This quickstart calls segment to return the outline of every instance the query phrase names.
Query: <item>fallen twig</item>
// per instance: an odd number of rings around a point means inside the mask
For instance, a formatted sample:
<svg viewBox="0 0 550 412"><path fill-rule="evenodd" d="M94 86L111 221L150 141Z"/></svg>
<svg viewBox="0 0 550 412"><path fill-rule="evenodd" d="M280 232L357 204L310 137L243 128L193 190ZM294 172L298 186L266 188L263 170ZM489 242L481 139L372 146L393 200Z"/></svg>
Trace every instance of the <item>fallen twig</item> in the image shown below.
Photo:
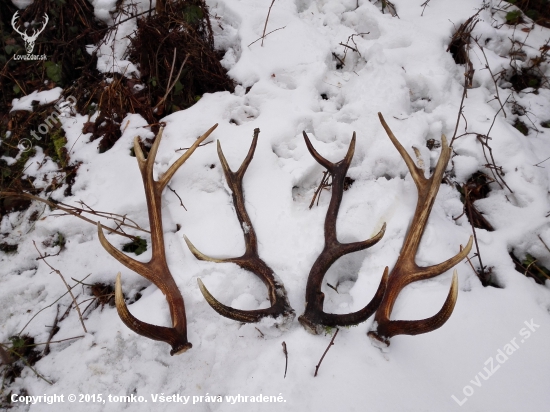
<svg viewBox="0 0 550 412"><path fill-rule="evenodd" d="M98 222L87 218L81 215L82 212L92 213L82 209L66 207L61 203L55 203L49 200L32 195L28 193L10 192L0 192L0 197L8 197L23 198L31 200L36 200L46 204L53 209L58 209L66 213L79 218L97 227ZM102 228L110 233L114 233L128 238L132 240L136 240L136 236L133 236L101 224ZM127 224L113 217L103 216L104 217L110 218L118 222L119 226L126 226L149 233L147 230ZM102 214L107 212L98 212ZM98 213L94 213L100 215Z"/></svg>
<svg viewBox="0 0 550 412"><path fill-rule="evenodd" d="M168 184L167 186L169 189L171 191L176 195L180 202L180 204L185 210L186 211L187 211L186 207L184 205L181 198L174 189L172 189Z"/></svg>
<svg viewBox="0 0 550 412"><path fill-rule="evenodd" d="M494 83L496 94L496 96L495 96L498 101L500 105L505 118L507 117L504 107L499 95L497 80L496 80L494 75L489 65L489 63L483 47L478 43L478 39L474 38L473 39L474 41L477 45L481 51L484 57L486 63L484 68L488 69Z"/></svg>
<svg viewBox="0 0 550 412"><path fill-rule="evenodd" d="M72 288L69 287L63 276L59 270L54 268L47 262L45 258L43 258L44 263L54 272L58 274L62 280L66 287L72 299L78 313L81 324L85 333L88 333L83 320L79 305L78 304L72 292ZM35 248L41 257L43 256L37 247L35 241L33 241L33 244Z"/></svg>
<svg viewBox="0 0 550 412"><path fill-rule="evenodd" d="M314 193L314 195L309 206L309 210L310 209L312 208L314 204L316 199L317 199L317 205L318 205L320 198L320 192L324 189L328 188L331 184L327 183L330 176L329 172L328 171L324 171L323 173L323 177L318 187Z"/></svg>
<svg viewBox="0 0 550 412"><path fill-rule="evenodd" d="M41 309L34 315L31 318L24 326L19 333L20 336L26 328L34 318L44 310L52 306L60 300L67 294L70 293L67 291L52 303L49 305ZM82 281L83 281L91 275L92 274L88 274ZM71 287L71 290L77 286L77 284L75 284L75 285Z"/></svg>
<svg viewBox="0 0 550 412"><path fill-rule="evenodd" d="M428 4L431 0L426 0L425 2L420 5L420 7L424 7L423 8L421 15L422 17L423 15L423 14Z"/></svg>
<svg viewBox="0 0 550 412"><path fill-rule="evenodd" d="M282 343L283 351L284 355L285 353L285 369L284 378L286 378L288 362L288 353L286 343L284 340Z"/></svg>
<svg viewBox="0 0 550 412"><path fill-rule="evenodd" d="M337 328L335 333L326 349L321 358L318 364L316 365L314 377L316 377L321 364L325 356L329 350L332 345L334 345L334 341L339 331L339 328Z"/></svg>
<svg viewBox="0 0 550 412"><path fill-rule="evenodd" d="M199 144L198 147L201 147L207 145L211 143L213 143L213 139L212 141L207 141L209 142ZM187 148L180 148L175 150L176 152L178 151L187 150L191 148L189 147L185 147Z"/></svg>
<svg viewBox="0 0 550 412"><path fill-rule="evenodd" d="M6 349L10 352L15 355L25 363L36 375L37 376L42 379L46 382L51 385L53 385L53 383L47 379L42 375L34 368L33 368L25 358L12 349L3 344L0 343L0 347L4 349Z"/></svg>
<svg viewBox="0 0 550 412"><path fill-rule="evenodd" d="M474 238L475 245L477 253L476 254L478 258L480 267L479 272L476 271L477 276L479 277L484 287L490 285L490 274L488 277L485 272L485 267L482 262L475 228L472 219L468 219L471 225L472 230ZM470 197L470 193L469 188L465 184L464 189L465 208L468 210L467 216L472 216L471 208L474 206L471 203Z"/></svg>
<svg viewBox="0 0 550 412"><path fill-rule="evenodd" d="M548 246L541 237L540 235L537 235L539 239L543 244L548 252L550 253L550 248Z"/></svg>
<svg viewBox="0 0 550 412"><path fill-rule="evenodd" d="M255 328L260 334L263 339L265 336L261 330L256 327Z"/></svg>
<svg viewBox="0 0 550 412"><path fill-rule="evenodd" d="M266 35L267 34L265 34L268 22L268 21L272 7L275 1L276 0L272 0L271 4L269 7L267 16L265 22L263 31L262 38L261 46L263 47L263 41Z"/></svg>
<svg viewBox="0 0 550 412"><path fill-rule="evenodd" d="M343 44L342 42L338 43L342 46L343 46L352 50L360 54L358 50L357 49L346 44Z"/></svg>
<svg viewBox="0 0 550 412"><path fill-rule="evenodd" d="M51 340L55 334L59 331L59 327L57 326L59 321L58 317L59 315L59 305L57 305L56 315L54 320L54 324L50 327L50 332L43 353L44 357L50 353L50 349L49 347Z"/></svg>
<svg viewBox="0 0 550 412"><path fill-rule="evenodd" d="M247 46L248 47L249 47L253 44L259 41L260 40L264 41L262 40L270 34L276 31L286 28L286 26L284 26L273 30L259 38L254 41Z"/></svg>

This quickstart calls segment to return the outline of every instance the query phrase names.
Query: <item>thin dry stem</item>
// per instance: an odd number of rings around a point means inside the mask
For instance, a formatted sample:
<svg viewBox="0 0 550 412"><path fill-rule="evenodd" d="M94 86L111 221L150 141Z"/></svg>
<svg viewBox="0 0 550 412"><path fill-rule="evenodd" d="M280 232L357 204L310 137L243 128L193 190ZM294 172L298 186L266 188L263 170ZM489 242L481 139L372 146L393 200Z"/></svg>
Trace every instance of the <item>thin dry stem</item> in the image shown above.
<svg viewBox="0 0 550 412"><path fill-rule="evenodd" d="M269 7L268 13L266 18L264 27L263 31L262 38L261 46L263 47L263 42L266 35L267 34L265 34L268 22L268 21L272 7L274 4L275 0L272 0L272 1Z"/></svg>
<svg viewBox="0 0 550 412"><path fill-rule="evenodd" d="M83 320L79 305L78 304L72 292L72 288L67 284L64 277L61 272L53 267L46 261L46 257L42 255L42 254L37 247L35 241L33 241L33 244L39 255L49 268L54 272L58 274L66 287L71 297L77 311L82 326L85 333L88 333Z"/></svg>
<svg viewBox="0 0 550 412"><path fill-rule="evenodd" d="M314 377L316 377L318 373L318 371L324 358L331 347L333 344L334 346L334 341L339 331L339 328L337 328L335 333L332 338L329 344L323 354L319 362L316 366L315 370Z"/></svg>

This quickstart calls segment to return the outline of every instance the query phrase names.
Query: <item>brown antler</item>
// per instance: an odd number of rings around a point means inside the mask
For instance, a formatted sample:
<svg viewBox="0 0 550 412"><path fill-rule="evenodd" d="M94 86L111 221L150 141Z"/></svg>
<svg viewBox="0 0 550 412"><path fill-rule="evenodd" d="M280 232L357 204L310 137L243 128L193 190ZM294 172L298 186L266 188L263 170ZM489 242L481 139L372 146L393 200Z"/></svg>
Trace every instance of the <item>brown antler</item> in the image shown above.
<svg viewBox="0 0 550 412"><path fill-rule="evenodd" d="M154 162L163 131L161 127L146 160L139 144L139 136L134 139L134 150L143 181L146 197L150 225L152 249L152 259L146 263L140 262L127 256L108 242L99 223L98 224L98 236L103 247L116 259L124 265L154 283L164 294L168 302L172 321L172 328L153 325L140 321L131 314L126 306L122 293L120 273L117 275L115 291L115 301L119 315L128 328L141 335L151 339L166 342L172 346L171 355L183 353L192 347L187 338L187 330L185 308L183 298L171 274L166 260L161 213L161 200L162 192L176 171L191 155L201 142L205 140L217 127L217 123L198 139L167 171L158 181L154 181L153 174Z"/></svg>
<svg viewBox="0 0 550 412"><path fill-rule="evenodd" d="M324 294L321 290L322 281L327 271L337 259L347 254L365 249L377 243L385 233L385 224L373 238L364 241L344 244L337 241L336 226L337 217L343 194L345 176L351 163L355 147L356 136L354 131L348 151L344 159L337 163L332 163L325 159L314 149L305 132L302 133L309 151L316 161L328 170L332 177L332 194L325 221L324 231L325 245L323 250L313 265L309 274L306 289L306 310L299 318L300 323L310 332L316 334L322 333L323 326L331 327L356 325L368 319L376 310L384 294L388 277L388 268L386 267L377 291L370 303L362 309L356 312L348 314L333 314L323 312Z"/></svg>
<svg viewBox="0 0 550 412"><path fill-rule="evenodd" d="M231 170L223 153L218 140L217 149L227 183L231 190L236 213L245 238L246 249L243 255L236 258L220 259L208 257L196 249L189 239L185 236L185 241L193 254L197 259L206 261L234 263L258 276L268 288L268 293L271 307L257 310L240 310L224 305L214 298L206 288L202 281L198 279L199 288L207 301L213 309L223 316L237 321L249 323L257 322L266 317L277 318L282 315L285 322L290 321L294 318L294 312L289 303L284 286L268 265L259 257L257 245L257 237L254 229L245 207L242 183L243 177L253 157L260 130L256 128L251 146L247 155L236 173Z"/></svg>
<svg viewBox="0 0 550 412"><path fill-rule="evenodd" d="M414 216L399 257L389 277L386 293L376 313L374 323L375 330L369 331L368 336L389 346L391 337L399 334L414 335L430 332L442 326L451 315L456 302L458 291L458 283L456 269L453 275L450 291L442 308L436 315L426 319L413 321L403 320L389 320L396 299L403 288L413 282L432 278L450 269L467 256L472 246L472 236L467 245L458 254L442 263L427 267L420 267L415 262L415 257L433 205L452 151L447 142L446 137L442 134L442 147L440 156L433 174L429 179L425 178L423 170L415 165L412 159L396 138L385 121L381 113L378 113L381 123L392 142L404 160L416 185L418 192L418 200Z"/></svg>

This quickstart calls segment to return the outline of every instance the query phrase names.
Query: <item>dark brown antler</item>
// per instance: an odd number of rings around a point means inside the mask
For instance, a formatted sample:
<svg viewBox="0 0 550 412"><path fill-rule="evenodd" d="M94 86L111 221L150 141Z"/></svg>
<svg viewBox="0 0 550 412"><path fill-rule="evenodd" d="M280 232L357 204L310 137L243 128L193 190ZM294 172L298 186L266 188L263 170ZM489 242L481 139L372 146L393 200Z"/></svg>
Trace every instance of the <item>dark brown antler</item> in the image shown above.
<svg viewBox="0 0 550 412"><path fill-rule="evenodd" d="M456 302L458 291L458 283L456 269L454 272L450 290L444 305L437 314L427 319L411 321L405 320L390 320L391 313L396 299L403 288L413 282L432 278L450 269L467 256L472 246L472 236L466 246L458 254L442 263L427 267L420 267L415 262L415 257L433 205L452 151L443 134L441 154L433 174L429 179L425 178L423 170L415 165L412 159L396 138L385 121L381 113L378 113L381 123L392 142L403 158L409 170L418 190L418 200L414 216L399 257L389 277L386 293L376 313L374 324L376 329L368 333L370 337L389 346L391 337L399 334L414 335L430 332L442 326L451 315Z"/></svg>
<svg viewBox="0 0 550 412"><path fill-rule="evenodd" d="M145 158L140 146L138 136L134 141L134 149L143 181L146 197L150 225L152 249L152 257L149 262L143 263L129 257L110 244L105 237L102 229L98 222L98 236L103 247L116 259L124 265L154 283L165 295L169 305L172 322L172 328L153 325L141 321L131 315L124 301L119 273L116 280L115 295L116 306L119 315L128 328L141 335L151 339L166 342L172 346L171 355L183 353L192 347L187 338L187 330L184 300L171 274L166 260L161 213L161 200L162 192L176 171L191 155L201 142L205 140L217 127L217 123L198 139L167 171L157 182L153 177L153 168L156 155L162 136L163 127L159 132L147 158Z"/></svg>
<svg viewBox="0 0 550 412"><path fill-rule="evenodd" d="M258 276L267 287L271 307L257 310L241 310L232 308L221 303L212 296L199 278L198 283L201 291L207 301L213 309L223 316L237 321L249 323L257 322L266 317L277 318L282 315L286 321L291 321L294 317L294 312L289 303L284 286L268 265L259 257L257 245L257 237L245 207L242 183L243 177L253 157L260 130L256 128L251 146L247 155L236 173L231 170L223 153L219 140L217 146L217 150L228 185L232 192L233 201L239 222L244 234L246 247L245 252L242 256L236 258L220 259L208 257L196 249L189 239L185 236L185 241L193 254L197 259L206 261L234 263Z"/></svg>
<svg viewBox="0 0 550 412"><path fill-rule="evenodd" d="M332 194L325 221L324 231L325 245L323 250L315 262L309 274L306 289L306 310L299 318L300 323L310 332L316 334L322 333L324 326L332 327L356 325L366 320L376 311L385 291L388 275L388 268L386 267L376 294L368 305L356 312L348 314L332 314L323 312L324 294L321 290L322 281L327 271L337 259L347 254L365 249L377 243L385 233L385 224L376 236L366 241L343 244L337 240L336 227L337 217L343 194L345 176L351 163L355 147L356 136L354 132L346 157L338 163L332 163L325 159L314 149L305 132L302 133L309 151L316 161L328 170L332 177Z"/></svg>

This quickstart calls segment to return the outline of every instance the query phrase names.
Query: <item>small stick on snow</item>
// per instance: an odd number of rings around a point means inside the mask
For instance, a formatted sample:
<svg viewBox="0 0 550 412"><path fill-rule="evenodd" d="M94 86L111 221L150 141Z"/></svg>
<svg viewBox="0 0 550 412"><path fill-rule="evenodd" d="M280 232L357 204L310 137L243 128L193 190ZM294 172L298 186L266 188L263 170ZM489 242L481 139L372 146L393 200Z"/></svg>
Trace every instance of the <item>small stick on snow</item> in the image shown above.
<svg viewBox="0 0 550 412"><path fill-rule="evenodd" d="M181 198L174 189L172 189L168 184L167 186L169 189L171 191L177 196L180 202L180 204L185 210L186 212L187 210L183 203Z"/></svg>
<svg viewBox="0 0 550 412"><path fill-rule="evenodd" d="M272 0L271 4L269 7L268 12L265 23L263 31L262 38L261 46L263 47L263 42L266 35L267 34L265 34L268 22L268 21L272 7L275 1L276 0Z"/></svg>
<svg viewBox="0 0 550 412"><path fill-rule="evenodd" d="M37 247L35 241L33 241L33 244L39 255L46 264L51 270L59 275L66 287L74 303L79 316L80 321L82 325L83 329L85 333L88 333L83 320L79 305L78 304L72 292L72 288L68 285L63 276L59 270L52 267L46 260Z"/></svg>
<svg viewBox="0 0 550 412"><path fill-rule="evenodd" d="M276 31L286 28L286 26L284 26L273 30L259 38L254 41L247 46L248 47L249 47L260 40L264 41L262 40L270 34Z"/></svg>
<svg viewBox="0 0 550 412"><path fill-rule="evenodd" d="M538 237L541 241L547 250L549 252L550 252L550 248L548 246L544 241L540 235L537 235Z"/></svg>
<svg viewBox="0 0 550 412"><path fill-rule="evenodd" d="M422 14L421 12L421 17L422 17L425 10L428 4L431 0L428 0L426 1L419 6L422 7L423 7Z"/></svg>
<svg viewBox="0 0 550 412"><path fill-rule="evenodd" d="M339 331L339 328L337 328L335 333L326 349L321 358L319 362L316 366L314 377L316 377L321 364L325 356L329 350L332 345L334 345L334 341Z"/></svg>
<svg viewBox="0 0 550 412"><path fill-rule="evenodd" d="M41 309L34 315L31 318L24 326L17 335L21 335L26 328L34 318L44 310L52 306L60 300L67 294L70 292L66 292L62 295L51 304ZM88 277L92 274L91 273L81 280L83 281ZM71 287L71 289L75 288L77 285L76 283L75 285ZM76 281L80 283L82 282L80 281ZM74 280L76 279L71 278Z"/></svg>
<svg viewBox="0 0 550 412"><path fill-rule="evenodd" d="M94 214L101 217L105 217L116 221L118 227L125 226L148 233L150 233L150 231L145 230L140 227L124 223L124 218L123 220L116 218L117 214L105 212L99 212L89 211L79 208L66 205L60 202L56 203L24 192L0 192L0 198L5 197L23 198L31 200L35 200L44 203L53 209L58 209L67 214L69 214L83 220L96 226L98 222L81 215L82 212ZM135 241L136 237L101 224L101 227L110 233L115 233ZM64 216L62 215L50 215L53 216ZM125 218L127 220L131 219Z"/></svg>
<svg viewBox="0 0 550 412"><path fill-rule="evenodd" d="M49 347L51 340L56 333L57 333L59 329L58 325L59 319L59 305L57 305L56 315L54 320L54 324L50 327L50 331L43 354L45 356L47 356L50 352L50 347Z"/></svg>
<svg viewBox="0 0 550 412"><path fill-rule="evenodd" d="M282 343L283 351L284 355L285 353L285 369L284 378L286 378L288 363L288 353L286 343L284 340Z"/></svg>

